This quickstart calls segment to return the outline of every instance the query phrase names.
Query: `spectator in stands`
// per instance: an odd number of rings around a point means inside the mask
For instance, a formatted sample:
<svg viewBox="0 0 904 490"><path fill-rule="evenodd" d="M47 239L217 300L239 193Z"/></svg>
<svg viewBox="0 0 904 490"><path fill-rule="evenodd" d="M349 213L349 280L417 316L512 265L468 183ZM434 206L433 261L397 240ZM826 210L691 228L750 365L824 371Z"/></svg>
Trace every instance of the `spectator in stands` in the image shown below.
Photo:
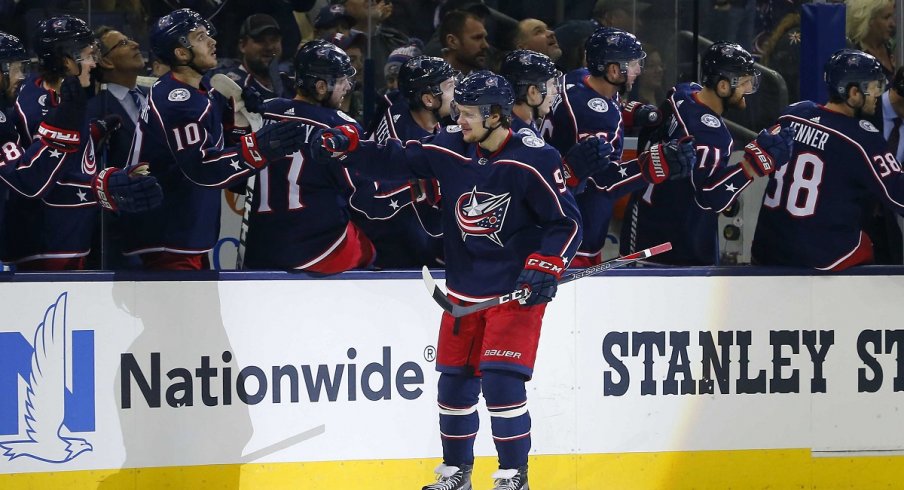
<svg viewBox="0 0 904 490"><path fill-rule="evenodd" d="M549 29L546 23L540 20L532 18L528 18L519 22L519 29L515 44L518 49L528 49L546 55L549 59L555 63L562 55L562 50L559 45L556 35L553 31Z"/></svg>
<svg viewBox="0 0 904 490"><path fill-rule="evenodd" d="M797 11L784 16L762 44L762 54L761 63L776 71L782 76L786 83L790 103L797 102L800 98L800 78L799 74L801 39L800 15Z"/></svg>
<svg viewBox="0 0 904 490"><path fill-rule="evenodd" d="M382 23L392 15L393 9L392 1L386 0L343 0L347 13L354 18L359 29L369 36L371 42L370 55L376 67L383 67L391 52L397 48L407 45L410 41L408 36L397 29ZM385 83L383 70L374 70L374 87L382 87Z"/></svg>
<svg viewBox="0 0 904 490"><path fill-rule="evenodd" d="M401 66L410 59L422 55L422 45L418 39L408 45L398 48L391 53L384 68L385 86L385 92L387 92L398 89L398 77Z"/></svg>
<svg viewBox="0 0 904 490"><path fill-rule="evenodd" d="M592 13L594 21L600 26L614 27L632 33L636 33L641 29L642 25L641 18L642 14L650 5L649 3L632 0L598 0Z"/></svg>
<svg viewBox="0 0 904 490"><path fill-rule="evenodd" d="M847 36L852 46L876 57L882 66L883 71L889 84L893 81L895 69L895 63L893 55L893 40L895 35L896 23L894 17L894 0L846 0L846 26Z"/></svg>
<svg viewBox="0 0 904 490"><path fill-rule="evenodd" d="M486 68L490 45L487 40L487 32L481 20L477 15L464 11L453 11L444 16L438 30L440 40L443 50L443 58L455 69L466 75L473 71Z"/></svg>
<svg viewBox="0 0 904 490"><path fill-rule="evenodd" d="M246 18L240 28L239 34L240 38L238 46L240 55L239 64L224 71L227 76L243 87L254 87L264 98L283 97L291 97L294 93L294 88L288 77L281 77L277 68L278 63L282 54L282 41L281 30L276 20L271 16L264 14L255 14Z"/></svg>
<svg viewBox="0 0 904 490"><path fill-rule="evenodd" d="M572 20L564 23L557 27L554 32L563 54L556 64L559 69L565 73L580 68L584 66L584 45L586 41L594 31L596 25L593 21L587 20Z"/></svg>
<svg viewBox="0 0 904 490"><path fill-rule="evenodd" d="M324 39L328 39L338 32L347 35L356 24L355 18L348 14L344 5L336 3L325 6L321 9L314 20L315 35L319 38Z"/></svg>

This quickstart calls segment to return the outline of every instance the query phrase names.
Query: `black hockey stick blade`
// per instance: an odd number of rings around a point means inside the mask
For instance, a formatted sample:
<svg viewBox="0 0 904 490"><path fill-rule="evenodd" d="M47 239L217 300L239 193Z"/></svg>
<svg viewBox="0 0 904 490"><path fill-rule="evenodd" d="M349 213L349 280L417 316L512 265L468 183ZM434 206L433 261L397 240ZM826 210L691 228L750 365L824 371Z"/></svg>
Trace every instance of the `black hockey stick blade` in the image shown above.
<svg viewBox="0 0 904 490"><path fill-rule="evenodd" d="M513 291L504 295L467 306L459 305L452 303L443 291L435 283L426 266L421 270L426 285L436 303L451 315L457 318L495 306L518 300L522 300L530 297L530 290L526 288ZM671 242L666 242L637 252L609 260L594 266L583 269L560 279L559 284L567 283L582 278L598 274L605 271L622 267L671 250Z"/></svg>

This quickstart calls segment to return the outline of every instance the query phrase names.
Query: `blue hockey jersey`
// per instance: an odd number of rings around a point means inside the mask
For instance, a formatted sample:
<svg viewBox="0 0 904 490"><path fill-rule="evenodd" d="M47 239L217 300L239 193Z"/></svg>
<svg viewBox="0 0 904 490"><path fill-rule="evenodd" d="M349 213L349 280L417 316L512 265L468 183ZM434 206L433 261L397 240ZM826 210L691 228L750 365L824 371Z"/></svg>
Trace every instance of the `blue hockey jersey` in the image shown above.
<svg viewBox="0 0 904 490"><path fill-rule="evenodd" d="M696 93L703 88L697 84L686 83L677 85L669 93L661 141L668 141L690 135L694 137L697 153L697 163L689 179L670 180L634 193L627 210L622 232L621 253L627 253L670 241L673 247L673 251L657 256L656 262L678 265L712 265L718 261L718 214L730 205L750 182L740 165L729 166L728 161L734 142L722 118L696 99Z"/></svg>
<svg viewBox="0 0 904 490"><path fill-rule="evenodd" d="M439 181L443 192L443 220L447 286L450 294L464 301L479 301L511 291L528 255L537 252L544 255L563 257L566 264L571 261L581 240L581 226L565 208L576 204L565 186L558 153L539 138L512 133L496 152L489 154L474 144L464 143L459 126L447 126L437 135L405 143L390 138L385 145L362 141L359 149L345 157L344 165L369 177L387 176L391 178L434 178Z"/></svg>
<svg viewBox="0 0 904 490"><path fill-rule="evenodd" d="M424 180L381 180L372 182L353 177L356 185L350 200L353 211L352 218L374 244L377 251L375 265L384 268L404 268L440 265L442 260L442 229L436 182ZM432 133L425 130L413 119L407 100L395 91L386 98L391 104L386 108L369 139L381 144L392 138L404 141L424 138Z"/></svg>
<svg viewBox="0 0 904 490"><path fill-rule="evenodd" d="M614 150L610 158L615 163L606 170L590 176L583 191L578 193L576 198L584 223L584 239L578 254L594 262L600 262L602 248L605 243L615 201L620 197L645 185L636 161L622 162L624 131L620 104L617 98L603 97L586 83L589 76L585 69L580 69L565 75L565 89L554 103L542 129L544 138L563 155L583 137L594 136L605 139L612 145Z"/></svg>
<svg viewBox="0 0 904 490"><path fill-rule="evenodd" d="M23 146L28 146L27 161L34 171L26 175L18 171L20 181L10 187L20 192L11 192L5 210L6 217L4 221L6 249L3 260L14 263L47 258L70 258L86 256L90 251L93 231L100 211L91 189L91 182L98 171L87 119L84 121L80 136L81 146L76 152L63 154L40 143L31 144L41 122L54 103L55 95L43 86L43 78L33 75L24 81L15 105L19 137Z"/></svg>
<svg viewBox="0 0 904 490"><path fill-rule="evenodd" d="M309 146L289 157L274 161L260 172L255 182L244 260L245 267L251 269L286 269L311 267L323 259L343 241L349 220L348 198L353 189L347 172L339 166L324 166L313 162ZM308 139L315 130L355 122L341 111L290 99L275 99L267 102L263 116L266 123L287 120L302 121Z"/></svg>
<svg viewBox="0 0 904 490"><path fill-rule="evenodd" d="M252 170L244 164L241 148L224 146L223 119L230 120L228 101L214 89L196 88L176 79L171 72L160 78L150 89L147 106L141 115L136 132L132 163L148 163L151 175L157 178L163 190L164 202L159 208L143 213L128 216L125 226L128 230L124 250L127 255L164 251L175 253L196 254L208 252L219 239L221 190L242 181L252 174Z"/></svg>
<svg viewBox="0 0 904 490"><path fill-rule="evenodd" d="M833 269L850 257L859 246L866 214L873 199L878 198L899 213L904 213L904 175L900 164L888 150L881 132L868 121L847 116L808 101L791 105L778 122L783 126L790 126L796 130L794 149L789 163L770 175L754 237L752 253L755 263L770 265L802 266L823 269Z"/></svg>

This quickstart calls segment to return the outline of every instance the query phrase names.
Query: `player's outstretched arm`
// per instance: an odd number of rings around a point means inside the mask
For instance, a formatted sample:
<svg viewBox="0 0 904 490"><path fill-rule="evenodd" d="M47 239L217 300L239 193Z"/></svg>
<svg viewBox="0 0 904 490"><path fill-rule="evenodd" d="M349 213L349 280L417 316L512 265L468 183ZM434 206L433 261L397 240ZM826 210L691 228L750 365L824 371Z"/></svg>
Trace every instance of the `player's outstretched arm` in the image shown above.
<svg viewBox="0 0 904 490"><path fill-rule="evenodd" d="M770 128L762 130L754 141L747 144L744 149L745 154L741 164L747 177L752 180L757 177L763 177L771 174L789 162L793 149L795 131L789 126L782 128L779 124Z"/></svg>
<svg viewBox="0 0 904 490"><path fill-rule="evenodd" d="M395 139L389 139L383 145L361 139L359 130L355 125L346 124L341 126L316 130L311 137L311 152L316 161L322 164L338 163L347 168L352 169L367 179L375 180L406 180L412 178L439 178L431 164L430 154L420 141L410 141L405 144Z"/></svg>
<svg viewBox="0 0 904 490"><path fill-rule="evenodd" d="M643 152L637 159L645 182L656 185L666 181L687 178L691 173L697 162L693 137L687 136L678 140L672 140L668 142L652 145L649 150Z"/></svg>

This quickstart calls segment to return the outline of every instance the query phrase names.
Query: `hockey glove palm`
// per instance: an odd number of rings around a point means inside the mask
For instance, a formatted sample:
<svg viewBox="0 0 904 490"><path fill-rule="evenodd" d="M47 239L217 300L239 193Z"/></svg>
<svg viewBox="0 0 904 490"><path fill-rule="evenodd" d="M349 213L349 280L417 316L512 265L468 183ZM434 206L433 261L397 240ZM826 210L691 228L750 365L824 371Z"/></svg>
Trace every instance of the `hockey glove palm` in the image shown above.
<svg viewBox="0 0 904 490"><path fill-rule="evenodd" d="M569 149L563 162L567 186L576 187L581 181L590 176L607 169L611 163L610 156L614 150L609 142L595 136L589 136L580 141Z"/></svg>
<svg viewBox="0 0 904 490"><path fill-rule="evenodd" d="M314 132L312 136L312 153L316 160L321 163L329 163L331 159L340 157L347 153L355 151L359 145L360 137L357 129L354 125L348 124L334 128L320 129Z"/></svg>
<svg viewBox="0 0 904 490"><path fill-rule="evenodd" d="M749 178L769 175L789 162L793 148L794 130L789 126L782 128L777 124L771 128L762 130L754 141L747 144L744 149L744 158L755 175L750 175L749 171L745 168Z"/></svg>
<svg viewBox="0 0 904 490"><path fill-rule="evenodd" d="M662 120L662 115L660 110L655 106L635 101L626 104L622 110L623 121L626 128L633 128L654 127L659 125Z"/></svg>
<svg viewBox="0 0 904 490"><path fill-rule="evenodd" d="M529 306L550 302L556 294L558 281L565 269L564 260L560 257L546 256L535 253L529 256L516 282L515 289L529 288L530 294L526 299L521 300L522 304Z"/></svg>
<svg viewBox="0 0 904 490"><path fill-rule="evenodd" d="M49 112L38 128L38 133L45 144L66 152L74 152L79 149L81 142L80 136L85 114L87 101L85 91L81 86L78 77L68 77L63 80L59 92L60 101L56 107Z"/></svg>
<svg viewBox="0 0 904 490"><path fill-rule="evenodd" d="M256 132L241 137L241 148L245 163L254 169L259 169L265 166L270 161L281 158L300 150L305 144L305 133L302 128L302 123L298 121L282 121L272 124L266 125Z"/></svg>
<svg viewBox="0 0 904 490"><path fill-rule="evenodd" d="M643 178L649 183L656 185L665 181L688 177L696 164L696 154L693 138L688 136L678 140L672 140L666 143L659 143L651 146L649 150L642 153L638 158L638 162Z"/></svg>
<svg viewBox="0 0 904 490"><path fill-rule="evenodd" d="M134 213L146 211L160 206L163 200L163 192L155 177L147 175L145 164L128 171L114 167L109 167L100 171L91 184L98 202L105 209L115 212L123 212Z"/></svg>

